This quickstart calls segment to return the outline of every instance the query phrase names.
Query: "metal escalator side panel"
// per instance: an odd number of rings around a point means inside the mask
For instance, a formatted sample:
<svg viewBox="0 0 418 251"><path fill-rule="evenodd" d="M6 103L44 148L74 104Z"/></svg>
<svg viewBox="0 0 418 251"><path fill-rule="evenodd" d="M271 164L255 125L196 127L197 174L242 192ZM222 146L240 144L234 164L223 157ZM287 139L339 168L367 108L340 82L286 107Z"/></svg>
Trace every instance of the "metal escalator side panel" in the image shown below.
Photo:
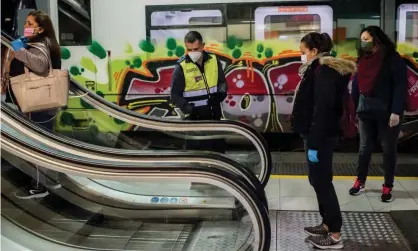
<svg viewBox="0 0 418 251"><path fill-rule="evenodd" d="M250 218L253 223L255 234L255 240L254 244L258 247L257 250L267 250L265 245L269 246L270 234L270 227L268 217L268 213L266 209L258 199L257 196L251 188L249 188L247 183L237 177L227 177L231 175L227 173L219 173L215 176L213 170L210 172L206 172L202 171L192 174L188 173L176 172L173 173L172 171L148 174L141 174L140 177L144 179L151 179L160 181L169 178L170 180L175 179L192 179L193 181L215 185L226 190L236 197L250 214ZM43 156L36 155L32 155L20 147L18 152L20 156L31 162L36 162L42 159L41 163L52 169L56 166L62 165L59 163L43 163L44 159ZM115 173L107 171L101 174L103 176L111 176L115 179ZM9 145L6 144L5 151L10 151ZM91 176L90 172L87 176ZM16 151L13 151L16 155ZM67 166L65 169L69 169Z"/></svg>
<svg viewBox="0 0 418 251"><path fill-rule="evenodd" d="M261 170L259 178L264 187L266 185L270 176L272 167L272 158L267 144L264 138L252 128L245 124L239 122L229 121L218 121L214 122L202 121L189 121L148 118L138 113L120 107L103 99L103 98L96 94L91 92L86 88L77 83L75 80L72 80L70 90L76 95L83 96L82 98L88 103L98 110L99 110L127 123L150 129L161 131L178 132L200 132L205 131L209 132L232 133L242 136L252 143L255 147L260 156L260 162ZM199 136L194 136L194 138L199 138Z"/></svg>
<svg viewBox="0 0 418 251"><path fill-rule="evenodd" d="M194 154L173 152L161 152L143 151L139 152L137 151L117 150L100 147L91 146L85 143L77 143L72 140L68 140L64 139L60 136L52 134L31 123L26 119L19 116L11 109L6 106L2 107L2 124L3 122L2 134L7 133L19 140L27 144L37 147L43 146L56 157L67 159L83 159L87 164L99 160L102 165L107 162L106 166L112 166L115 161L137 163L139 167L143 163L149 163L154 161L154 157L158 157L160 164L165 163L165 165L177 162L182 162L186 158L193 162L199 162L214 166L221 166L239 174L251 183L267 206L267 200L265 197L264 191L251 171L228 158L218 154L213 154L202 156ZM33 133L32 128L38 129Z"/></svg>

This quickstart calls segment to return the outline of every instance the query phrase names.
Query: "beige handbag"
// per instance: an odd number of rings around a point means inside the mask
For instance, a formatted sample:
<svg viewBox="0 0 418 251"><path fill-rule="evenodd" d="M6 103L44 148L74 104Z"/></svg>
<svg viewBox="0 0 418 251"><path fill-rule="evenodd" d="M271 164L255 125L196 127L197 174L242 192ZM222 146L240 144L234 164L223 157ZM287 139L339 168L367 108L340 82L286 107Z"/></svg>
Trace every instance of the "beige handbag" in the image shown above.
<svg viewBox="0 0 418 251"><path fill-rule="evenodd" d="M53 69L51 59L48 52L35 44L28 44L31 46L41 51L48 59L50 68L48 76L43 77L31 72L25 66L25 73L15 77L10 78L11 87L21 110L24 113L47 110L57 108L61 108L67 105L69 89L69 74L67 70L61 70Z"/></svg>

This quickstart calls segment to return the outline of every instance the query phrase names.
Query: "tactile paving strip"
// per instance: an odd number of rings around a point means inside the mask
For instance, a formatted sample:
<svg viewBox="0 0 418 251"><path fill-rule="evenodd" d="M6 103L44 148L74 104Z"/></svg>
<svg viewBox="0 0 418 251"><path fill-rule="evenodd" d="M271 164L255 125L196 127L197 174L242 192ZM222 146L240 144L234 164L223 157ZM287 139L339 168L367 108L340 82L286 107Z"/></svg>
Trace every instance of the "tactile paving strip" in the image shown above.
<svg viewBox="0 0 418 251"><path fill-rule="evenodd" d="M343 218L343 224L342 233L345 246L343 250L358 251L412 251L398 228L391 218L389 214L385 213L370 213L346 212L342 214ZM272 248L271 250L284 251L295 251L316 250L306 240L307 235L303 231L303 227L316 225L321 222L321 218L318 212L313 212L279 211L277 214L277 241L276 249Z"/></svg>

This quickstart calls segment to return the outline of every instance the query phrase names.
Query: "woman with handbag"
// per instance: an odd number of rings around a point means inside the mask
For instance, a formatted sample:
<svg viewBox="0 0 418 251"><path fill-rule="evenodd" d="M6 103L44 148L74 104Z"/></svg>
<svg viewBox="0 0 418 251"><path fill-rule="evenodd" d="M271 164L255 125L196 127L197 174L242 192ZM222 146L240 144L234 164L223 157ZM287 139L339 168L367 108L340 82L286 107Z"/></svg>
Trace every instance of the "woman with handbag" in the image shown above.
<svg viewBox="0 0 418 251"><path fill-rule="evenodd" d="M383 151L383 163L385 175L382 189L381 202L392 202L392 192L394 181L396 162L397 164L397 143L400 132L400 126L405 108L407 92L407 69L405 64L400 56L396 51L395 45L383 31L378 26L370 26L362 30L360 35L361 39L361 46L359 50L358 67L358 72L353 82L353 89L352 93L354 101L357 107L357 115L359 119L359 125L360 141L357 174L357 178L353 186L349 191L349 195L358 195L364 190L374 144L377 139L380 139Z"/></svg>
<svg viewBox="0 0 418 251"><path fill-rule="evenodd" d="M294 132L300 134L304 140L309 172L309 181L316 193L320 212L323 221L320 225L304 228L305 232L310 235L309 240L315 247L322 249L343 249L343 242L341 236L342 219L338 200L333 183L333 154L341 132L340 122L344 110L343 98L348 92L347 88L351 75L355 73L356 69L355 63L350 61L333 57L329 53L333 47L333 42L327 33L321 34L314 32L303 37L300 43L303 64L299 70L299 74L302 78L297 91L292 116L292 128Z"/></svg>
<svg viewBox="0 0 418 251"><path fill-rule="evenodd" d="M9 76L12 78L19 75L25 74L25 67L38 76L47 77L50 73L50 66L54 69L61 69L60 47L57 41L54 29L50 17L45 13L41 11L33 11L28 14L24 27L24 36L21 37L11 42L14 52L14 59L11 63ZM33 184L24 191L20 191L16 193L17 197L23 199L41 198L47 196L49 193L45 186L42 185L46 183L45 175L48 173L49 177L54 176L57 181L57 173L37 166L36 175L37 179L32 182ZM54 110L50 110L28 113L30 119L52 131L53 124L57 111L55 108ZM12 89L9 85L8 88L6 102L19 106ZM61 188L60 184L55 183L50 185L48 183L48 188L53 189ZM39 169L42 169L43 175L40 176Z"/></svg>

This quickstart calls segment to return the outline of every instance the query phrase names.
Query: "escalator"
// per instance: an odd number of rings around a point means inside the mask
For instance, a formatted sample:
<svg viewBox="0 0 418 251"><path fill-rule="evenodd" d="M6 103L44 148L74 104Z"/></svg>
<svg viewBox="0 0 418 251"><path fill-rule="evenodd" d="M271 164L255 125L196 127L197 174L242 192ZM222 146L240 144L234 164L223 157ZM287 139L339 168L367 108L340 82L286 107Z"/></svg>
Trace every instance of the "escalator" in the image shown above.
<svg viewBox="0 0 418 251"><path fill-rule="evenodd" d="M238 141L242 144L248 145L248 151L244 153L236 154L226 151L229 156L252 170L261 182L264 187L267 183L272 169L272 162L271 155L266 142L262 136L254 129L243 123L231 121L185 121L178 119L162 119L146 116L139 113L122 108L115 104L107 101L97 94L84 87L76 81L72 80L70 85L71 97L80 99L92 108L84 111L78 111L86 118L80 124L94 124L82 132L77 131L72 127L68 126L68 133L63 132L65 136L89 143L106 146L106 142L99 141L110 141L106 138L117 138L120 136L124 139L124 135L119 133L121 129L110 128L108 125L109 118L125 123L124 127L131 127L135 129L138 135L146 141L144 142L137 142L126 138L123 147L134 149L159 149L158 147L154 147L156 138L160 139L159 147L164 146L169 146L169 149L181 150L187 142L205 141L210 140ZM3 31L1 39L3 45L7 46L13 38ZM62 115L57 123L65 123Z"/></svg>
<svg viewBox="0 0 418 251"><path fill-rule="evenodd" d="M229 167L241 168L238 164L220 156L218 162L208 163L206 155L196 154L194 161L187 157L182 161L165 161L157 155L139 156L133 159L111 156L107 158L96 159L86 154L75 155L75 150L65 150L54 141L40 134L23 131L24 127L2 112L2 155L5 159L2 168L2 221L19 227L3 228L3 236L9 243L22 245L31 250L48 250L55 245L55 250L67 250L61 247L72 248L76 250L243 250L269 250L270 230L267 207L250 182ZM100 193L91 193L87 187L79 194L65 184L55 191L51 189L50 195L40 200L22 200L15 196L16 191L29 183L31 179L24 170L29 165L57 171L63 176L74 175L81 177L119 182L152 182L162 184L178 182L178 191L184 182L192 181L216 186L238 202L231 206L198 205L185 200L186 197L170 196L170 186L167 186L166 197L146 203L126 203ZM21 236L39 237L37 242L20 241ZM65 189L68 196L59 196L63 194ZM101 204L100 197L106 203ZM170 158L175 158L175 152Z"/></svg>
<svg viewBox="0 0 418 251"><path fill-rule="evenodd" d="M208 165L215 166L221 163L248 181L267 207L266 197L263 188L258 181L256 176L244 166L242 166L230 159L215 153L206 153L205 158L199 158L194 154L184 151L166 152L168 151L136 151L101 147L80 142L58 135L49 132L38 125L32 123L18 112L12 109L6 104L3 103L1 108L2 112L2 122L3 130L12 130L9 128L15 128L14 137L18 138L24 142L29 139L43 141L42 145L37 144L37 147L42 147L47 151L51 151L57 156L79 160L84 157L98 161L124 161L136 163L138 159L146 160L151 163L154 161L150 156L155 156L160 162L164 162L169 164L181 161L186 158L193 162L198 161L207 163ZM72 183L78 183L78 186L90 187L90 189L98 193L105 194L114 194L114 197L126 197L124 193L131 194L130 200L145 200L147 201L156 195L152 188L147 188L153 184L143 183L137 183L129 187L129 184L124 184L106 181L91 180L73 175L66 175L64 180L71 180ZM20 167L25 173L35 173L31 170L36 167ZM138 189L138 186L142 187L142 193L134 193L133 191ZM116 192L112 187L117 187L119 191L124 187L125 191ZM203 196L199 201L208 201Z"/></svg>
<svg viewBox="0 0 418 251"><path fill-rule="evenodd" d="M260 159L249 164L236 162L238 158L210 152L172 151L155 150L151 146L148 151L119 149L94 145L50 132L26 119L21 113L2 102L2 217L10 226L1 237L13 244L21 243L14 236L27 235L28 239L40 237L41 246L33 247L31 242L25 245L32 250L44 250L49 245L59 245L59 250L65 250L65 246L70 248L104 250L268 250L270 235L267 202L263 187L267 182L271 169L271 157L262 138L252 129L239 123L227 122L191 122L151 119L109 103L76 83L72 83L71 91L102 113L144 129L148 133L164 133L169 136L168 141L174 138L182 140L194 140L221 139L235 137L247 139L257 150L252 155ZM49 196L40 199L25 200L18 196L19 191L24 191L33 180L38 180L49 189ZM2 31L2 46L11 41ZM191 188L192 184L203 184L204 189ZM249 155L241 156L241 160L249 160ZM12 228L20 234L12 234Z"/></svg>

